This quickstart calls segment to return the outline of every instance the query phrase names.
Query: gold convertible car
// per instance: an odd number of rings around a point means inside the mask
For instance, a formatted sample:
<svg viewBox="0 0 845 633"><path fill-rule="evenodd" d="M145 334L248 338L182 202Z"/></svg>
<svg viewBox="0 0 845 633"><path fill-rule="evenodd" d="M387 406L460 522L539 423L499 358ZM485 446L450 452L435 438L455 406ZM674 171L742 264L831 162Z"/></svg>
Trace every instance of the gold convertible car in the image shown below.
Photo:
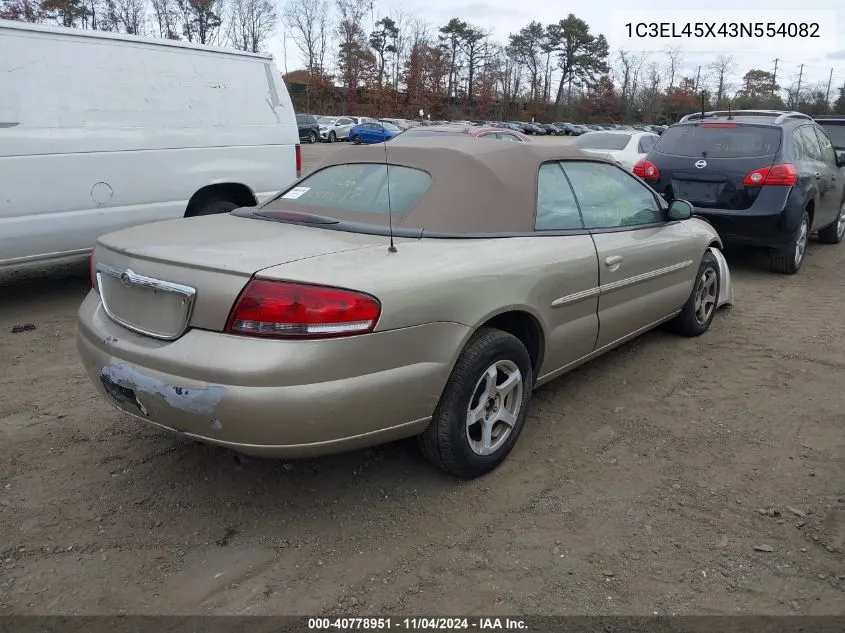
<svg viewBox="0 0 845 633"><path fill-rule="evenodd" d="M533 389L663 322L682 335L697 336L708 330L717 308L733 301L731 279L717 232L680 199L668 204L642 181L616 165L569 148L454 137L417 139L339 150L307 177L261 206L218 215L161 222L115 232L100 238L92 257L92 289L79 310L78 349L95 386L122 411L169 430L252 455L299 457L338 452L415 435L431 462L458 476L472 478L490 471L505 459L520 435Z"/></svg>

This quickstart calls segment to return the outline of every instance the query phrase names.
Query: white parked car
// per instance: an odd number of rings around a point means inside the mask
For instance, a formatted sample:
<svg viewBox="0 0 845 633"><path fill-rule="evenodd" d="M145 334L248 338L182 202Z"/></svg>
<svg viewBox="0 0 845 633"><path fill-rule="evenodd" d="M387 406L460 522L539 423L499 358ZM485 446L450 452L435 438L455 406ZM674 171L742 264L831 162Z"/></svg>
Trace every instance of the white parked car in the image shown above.
<svg viewBox="0 0 845 633"><path fill-rule="evenodd" d="M348 140L349 132L358 122L355 117L342 116L340 117L318 116L317 120L320 127L320 136L321 140L331 143Z"/></svg>
<svg viewBox="0 0 845 633"><path fill-rule="evenodd" d="M581 135L575 140L574 145L583 151L604 156L610 158L629 171L633 171L634 165L648 154L659 139L659 135L648 132L614 130L612 131L596 131Z"/></svg>
<svg viewBox="0 0 845 633"><path fill-rule="evenodd" d="M0 21L0 272L86 258L99 236L133 225L187 216L202 216L258 204L296 180L301 167L298 131L291 100L272 57L175 41L84 30Z"/></svg>

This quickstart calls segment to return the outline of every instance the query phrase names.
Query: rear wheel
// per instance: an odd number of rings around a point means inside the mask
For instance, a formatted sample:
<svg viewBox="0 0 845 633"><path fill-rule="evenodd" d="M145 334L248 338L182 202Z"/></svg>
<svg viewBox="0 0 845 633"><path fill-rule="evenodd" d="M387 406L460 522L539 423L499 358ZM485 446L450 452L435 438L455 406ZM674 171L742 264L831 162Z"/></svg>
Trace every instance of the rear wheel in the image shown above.
<svg viewBox="0 0 845 633"><path fill-rule="evenodd" d="M440 468L454 475L465 478L475 478L492 470L503 462L514 446L524 425L533 386L533 370L529 355L524 345L513 335L497 329L481 328L470 341L461 354L444 389L430 425L419 438L420 447L427 459Z"/></svg>
<svg viewBox="0 0 845 633"><path fill-rule="evenodd" d="M212 215L217 214L228 213L241 206L228 200L218 199L210 199L200 204L193 210L189 213L189 217Z"/></svg>
<svg viewBox="0 0 845 633"><path fill-rule="evenodd" d="M808 213L804 210L800 225L788 246L772 254L771 259L771 267L774 272L791 275L798 273L805 258L810 229L810 221Z"/></svg>
<svg viewBox="0 0 845 633"><path fill-rule="evenodd" d="M826 244L839 244L845 236L845 201L843 201L837 220L832 224L818 232L819 241Z"/></svg>
<svg viewBox="0 0 845 633"><path fill-rule="evenodd" d="M691 337L699 336L708 330L714 317L718 300L721 284L718 263L715 256L708 250L702 259L692 292L681 312L670 324L670 328L679 334Z"/></svg>

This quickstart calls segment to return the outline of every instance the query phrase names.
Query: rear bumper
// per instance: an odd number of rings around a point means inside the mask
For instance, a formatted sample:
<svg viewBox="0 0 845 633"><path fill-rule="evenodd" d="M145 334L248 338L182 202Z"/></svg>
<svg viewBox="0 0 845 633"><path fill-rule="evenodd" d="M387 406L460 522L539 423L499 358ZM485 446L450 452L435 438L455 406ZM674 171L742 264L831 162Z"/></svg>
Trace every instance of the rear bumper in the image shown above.
<svg viewBox="0 0 845 633"><path fill-rule="evenodd" d="M169 344L138 335L114 323L105 315L98 296L91 292L80 309L77 346L85 368L98 392L122 411L157 426L197 439L249 454L284 457L303 457L341 452L411 436L421 432L429 422L469 328L459 324L437 323L349 338L320 341L274 341L253 339L194 329Z"/></svg>

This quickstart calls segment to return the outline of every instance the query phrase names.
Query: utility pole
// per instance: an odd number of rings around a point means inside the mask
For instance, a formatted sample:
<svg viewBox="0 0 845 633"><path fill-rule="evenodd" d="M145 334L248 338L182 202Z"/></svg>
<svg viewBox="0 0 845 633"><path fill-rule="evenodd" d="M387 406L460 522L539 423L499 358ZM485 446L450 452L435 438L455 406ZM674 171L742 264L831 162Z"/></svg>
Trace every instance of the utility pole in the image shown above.
<svg viewBox="0 0 845 633"><path fill-rule="evenodd" d="M831 69L827 86L826 97L826 103L830 104L829 103L831 86L832 81L833 69L832 67Z"/></svg>
<svg viewBox="0 0 845 633"><path fill-rule="evenodd" d="M775 88L777 85L777 73L778 69L779 57L773 60L774 61L773 82L772 80L771 94L774 95Z"/></svg>
<svg viewBox="0 0 845 633"><path fill-rule="evenodd" d="M803 70L804 64L801 64L800 67L799 76L797 84L797 88L795 96L795 101L793 107L797 108L800 104L800 93L803 74Z"/></svg>

